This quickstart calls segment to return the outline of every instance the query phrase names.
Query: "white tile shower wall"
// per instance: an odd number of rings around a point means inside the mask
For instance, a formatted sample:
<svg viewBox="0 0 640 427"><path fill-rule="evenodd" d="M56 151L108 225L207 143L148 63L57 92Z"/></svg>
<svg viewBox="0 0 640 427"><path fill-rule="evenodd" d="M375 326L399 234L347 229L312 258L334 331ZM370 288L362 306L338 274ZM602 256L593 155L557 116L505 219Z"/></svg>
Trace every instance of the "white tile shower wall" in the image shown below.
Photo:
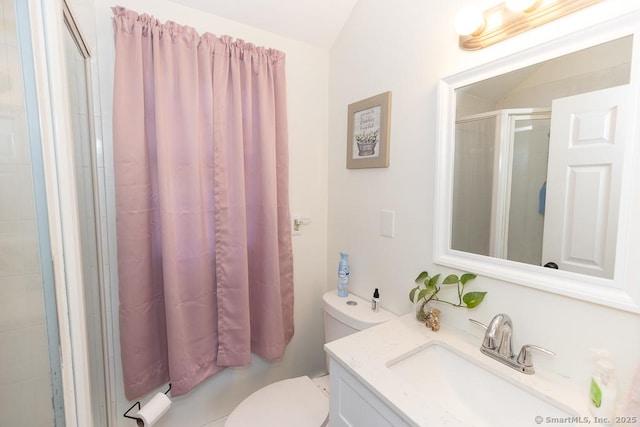
<svg viewBox="0 0 640 427"><path fill-rule="evenodd" d="M122 384L118 337L118 307L112 143L112 99L114 54L111 6L120 5L139 12L153 14L161 21L170 20L194 27L200 32L211 32L218 35L225 34L284 51L287 56L287 81L288 91L291 210L312 219L312 223L305 227L304 234L293 240L295 285L295 321L296 333L282 360L270 364L256 357L249 368L228 369L218 374L184 397L174 399L172 408L157 425L163 427L179 425L183 427L199 427L208 423L216 423L230 412L241 399L266 384L286 377L317 374L324 369L321 297L327 287L325 270L327 183L328 93L328 51L182 6L167 0L94 0L95 20L89 38L94 55L94 96L99 154L101 215L103 243L107 248L105 255L107 281L111 297L108 302L108 328L113 338L108 357L114 370L117 411L116 426L128 426L127 420L120 416L131 404L124 397ZM75 0L78 10L88 9L87 0Z"/></svg>
<svg viewBox="0 0 640 427"><path fill-rule="evenodd" d="M51 392L42 282L39 264L39 249L36 231L35 208L30 165L29 142L27 138L22 77L18 52L13 4L13 0L1 0L0 5L0 344L0 426L36 426L49 427L53 425L52 396Z"/></svg>

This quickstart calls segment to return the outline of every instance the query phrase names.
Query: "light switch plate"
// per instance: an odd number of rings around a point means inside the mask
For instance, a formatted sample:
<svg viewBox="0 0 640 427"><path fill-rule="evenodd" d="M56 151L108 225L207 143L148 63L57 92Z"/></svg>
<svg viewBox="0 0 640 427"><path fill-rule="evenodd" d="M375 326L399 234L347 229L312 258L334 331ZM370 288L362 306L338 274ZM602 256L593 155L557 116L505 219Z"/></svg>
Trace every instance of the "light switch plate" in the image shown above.
<svg viewBox="0 0 640 427"><path fill-rule="evenodd" d="M390 210L381 210L380 234L383 236L393 238L395 231L395 212Z"/></svg>

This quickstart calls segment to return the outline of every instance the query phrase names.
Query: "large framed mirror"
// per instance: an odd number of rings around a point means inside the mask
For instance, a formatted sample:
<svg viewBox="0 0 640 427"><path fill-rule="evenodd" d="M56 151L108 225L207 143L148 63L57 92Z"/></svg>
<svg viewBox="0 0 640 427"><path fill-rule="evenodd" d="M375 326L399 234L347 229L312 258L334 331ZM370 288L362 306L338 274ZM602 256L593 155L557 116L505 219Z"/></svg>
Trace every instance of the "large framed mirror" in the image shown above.
<svg viewBox="0 0 640 427"><path fill-rule="evenodd" d="M635 13L584 31L442 79L439 89L439 121L434 230L434 262L519 284L634 312L640 312L640 285L628 279L630 246L636 244L629 234L639 179L638 123L640 36L639 14Z"/></svg>

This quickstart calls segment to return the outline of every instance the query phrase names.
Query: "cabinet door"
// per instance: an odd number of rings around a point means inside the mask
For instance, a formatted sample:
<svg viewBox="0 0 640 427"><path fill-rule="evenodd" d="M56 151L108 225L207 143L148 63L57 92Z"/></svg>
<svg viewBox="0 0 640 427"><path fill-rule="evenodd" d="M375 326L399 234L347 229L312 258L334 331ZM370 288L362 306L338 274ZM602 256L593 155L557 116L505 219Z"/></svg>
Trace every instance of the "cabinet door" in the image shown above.
<svg viewBox="0 0 640 427"><path fill-rule="evenodd" d="M398 427L409 426L401 418L354 377L350 374L337 362L331 359L330 364L330 427Z"/></svg>

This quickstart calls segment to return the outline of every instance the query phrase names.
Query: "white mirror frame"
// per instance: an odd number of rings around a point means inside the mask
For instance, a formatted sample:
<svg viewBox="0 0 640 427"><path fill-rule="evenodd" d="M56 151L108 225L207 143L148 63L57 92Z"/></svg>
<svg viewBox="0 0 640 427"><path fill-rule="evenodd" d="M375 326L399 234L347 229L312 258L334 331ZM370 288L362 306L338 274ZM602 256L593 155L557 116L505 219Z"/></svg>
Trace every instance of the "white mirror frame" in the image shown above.
<svg viewBox="0 0 640 427"><path fill-rule="evenodd" d="M635 112L640 111L640 12L635 12L506 57L445 78L440 81L438 89L438 141L436 151L436 166L434 208L434 263L561 295L640 314L640 229L640 156L639 127L640 119L630 125L631 140L628 155L625 159L614 273L613 279L606 279L535 266L451 249L451 227L455 123L456 115L456 89L489 78L628 35L634 35L630 81L630 87L633 92Z"/></svg>

